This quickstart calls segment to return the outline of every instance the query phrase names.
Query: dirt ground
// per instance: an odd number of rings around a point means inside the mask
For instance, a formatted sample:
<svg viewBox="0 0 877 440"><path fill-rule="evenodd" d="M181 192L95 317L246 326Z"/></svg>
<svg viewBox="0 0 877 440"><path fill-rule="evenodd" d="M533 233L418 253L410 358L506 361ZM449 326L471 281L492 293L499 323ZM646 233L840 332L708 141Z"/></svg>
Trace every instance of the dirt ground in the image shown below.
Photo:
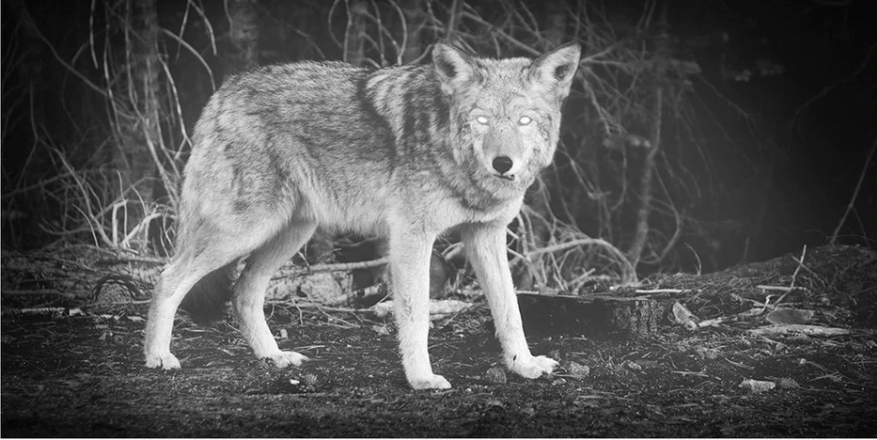
<svg viewBox="0 0 877 440"><path fill-rule="evenodd" d="M682 275L656 277L636 291L617 294L649 296L649 291L676 289L673 300L655 294L664 308L656 329L645 335L583 334L527 325L532 352L552 355L564 368L553 376L529 381L505 372L484 300L468 311L436 321L429 337L434 368L453 383L451 391L412 391L405 384L390 318L379 319L366 312L348 312L283 303L272 303L269 322L282 348L298 350L313 359L301 367L282 371L253 358L229 319L211 326L197 326L184 316L178 317L172 349L184 366L180 372L146 370L141 354L146 304L141 298L122 307L102 309L90 298L43 293L55 269L90 266L70 256L3 254L2 375L2 437L263 437L469 437L569 437L876 437L877 428L877 253L860 248L825 247L704 276ZM775 331L788 314L771 314L777 307L802 312L806 325L783 333ZM677 301L697 317L689 329L673 321L672 302ZM44 284L23 289L27 280L43 280ZM29 273L23 269L22 260L34 263ZM714 325L696 325L712 318Z"/></svg>

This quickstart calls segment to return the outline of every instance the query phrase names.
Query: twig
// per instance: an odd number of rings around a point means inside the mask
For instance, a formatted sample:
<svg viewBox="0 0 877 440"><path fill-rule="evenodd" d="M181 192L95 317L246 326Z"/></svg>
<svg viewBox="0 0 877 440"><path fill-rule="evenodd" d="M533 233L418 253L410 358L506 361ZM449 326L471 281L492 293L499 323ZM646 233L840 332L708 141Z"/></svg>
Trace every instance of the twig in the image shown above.
<svg viewBox="0 0 877 440"><path fill-rule="evenodd" d="M798 262L798 265L792 276L792 278L790 284L790 288L794 289L797 276L803 264L806 254L807 247L808 246L804 245L800 259Z"/></svg>
<svg viewBox="0 0 877 440"><path fill-rule="evenodd" d="M829 242L832 246L836 243L838 235L850 212L853 208L859 193L869 166L876 150L877 150L877 136L875 138L864 165L855 189L850 201L846 208L844 213L839 223L833 233Z"/></svg>
<svg viewBox="0 0 877 440"><path fill-rule="evenodd" d="M22 3L23 17L24 20L28 20L31 24L31 28L39 39L47 46L55 59L68 71L78 78L91 89L106 98L108 93L92 82L84 75L77 70L60 56L51 42L39 30L26 7Z"/></svg>
<svg viewBox="0 0 877 440"><path fill-rule="evenodd" d="M76 295L54 289L25 290L17 290L3 289L0 293L5 296L18 295L57 295L69 298L76 298Z"/></svg>
<svg viewBox="0 0 877 440"><path fill-rule="evenodd" d="M175 40L179 44L186 48L200 63L205 69L210 79L212 90L216 90L216 85L212 70L209 65L195 48L185 41L178 35L164 28L159 28L163 33Z"/></svg>
<svg viewBox="0 0 877 440"><path fill-rule="evenodd" d="M129 258L114 258L102 259L98 260L93 264L98 265L111 265L133 263L143 263L148 264L163 265L168 263L170 259L164 258L138 257L131 257Z"/></svg>
<svg viewBox="0 0 877 440"><path fill-rule="evenodd" d="M643 289L637 289L633 291L636 293L642 293L646 294L653 293L683 293L690 292L692 289L653 289L649 290Z"/></svg>
<svg viewBox="0 0 877 440"><path fill-rule="evenodd" d="M55 151L59 159L63 166L73 179L76 186L79 190L84 206L81 210L81 214L89 225L92 233L100 237L104 244L114 247L115 243L107 235L101 224L101 221L95 217L90 198L89 189L86 188L86 184L77 174L69 163L67 159L61 151Z"/></svg>
<svg viewBox="0 0 877 440"><path fill-rule="evenodd" d="M5 309L2 311L2 315L32 314L50 314L63 313L67 310L63 307L39 307L35 308L9 309Z"/></svg>
<svg viewBox="0 0 877 440"><path fill-rule="evenodd" d="M789 128L793 129L796 124L800 114L816 101L826 96L838 87L853 80L868 68L871 66L871 59L877 52L877 44L873 44L864 60L862 62L853 72L846 76L827 86L821 91L810 99L797 109L790 123Z"/></svg>
<svg viewBox="0 0 877 440"><path fill-rule="evenodd" d="M769 285L757 285L756 288L768 291L777 291L784 292L788 293L800 290L806 291L806 288L798 287L773 286Z"/></svg>
<svg viewBox="0 0 877 440"><path fill-rule="evenodd" d="M334 28L333 23L333 18L334 12L337 6L340 2L340 0L334 0L328 12L327 17L327 28L329 32L329 35L332 41L339 47L344 47L340 40L338 40L333 31Z"/></svg>
<svg viewBox="0 0 877 440"><path fill-rule="evenodd" d="M528 53L533 56L538 56L542 54L537 50L522 42L491 23L485 20L479 16L469 12L462 12L461 16L470 19L491 30L491 31L516 47Z"/></svg>
<svg viewBox="0 0 877 440"><path fill-rule="evenodd" d="M15 189L2 195L2 201L10 198L32 190L45 188L47 186L57 181L68 178L72 176L69 172L66 172L49 178L43 179L36 183L31 185ZM104 170L85 170L80 172L83 174L103 174Z"/></svg>
<svg viewBox="0 0 877 440"><path fill-rule="evenodd" d="M525 253L525 256L529 258L545 253L550 253L584 245L590 245L590 244L613 247L612 245L602 239L588 238L583 239L578 239L565 242L537 249L535 249Z"/></svg>
<svg viewBox="0 0 877 440"><path fill-rule="evenodd" d="M353 308L337 307L325 306L314 302L306 303L302 303L299 301L295 301L294 304L297 309L317 309L323 311L325 311L355 313L366 312L372 312L371 308L365 308L359 309ZM289 301L273 300L268 300L265 304L285 305L289 305Z"/></svg>
<svg viewBox="0 0 877 440"><path fill-rule="evenodd" d="M295 267L291 269L281 269L281 273L285 275L295 275L319 272L351 271L354 270L370 268L384 265L389 263L388 257L383 257L378 259L360 262L315 265L303 267Z"/></svg>
<svg viewBox="0 0 877 440"><path fill-rule="evenodd" d="M529 259L541 254L552 253L574 247L585 245L598 245L609 251L614 256L616 261L623 266L623 275L622 273L623 282L628 283L636 282L636 274L635 269L620 251L610 243L602 239L596 238L583 238L569 241L529 251L524 255Z"/></svg>

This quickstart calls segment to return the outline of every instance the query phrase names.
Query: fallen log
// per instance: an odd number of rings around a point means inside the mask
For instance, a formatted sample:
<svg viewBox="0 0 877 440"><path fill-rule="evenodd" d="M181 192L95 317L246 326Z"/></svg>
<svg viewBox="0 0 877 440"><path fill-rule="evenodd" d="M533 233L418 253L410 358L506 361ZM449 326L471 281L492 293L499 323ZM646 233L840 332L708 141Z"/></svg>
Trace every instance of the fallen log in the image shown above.
<svg viewBox="0 0 877 440"><path fill-rule="evenodd" d="M666 295L625 297L596 295L583 296L539 294L535 293L519 293L518 298L525 332L529 335L552 335L561 334L591 336L597 335L630 339L637 339L657 331L659 323L674 300Z"/></svg>

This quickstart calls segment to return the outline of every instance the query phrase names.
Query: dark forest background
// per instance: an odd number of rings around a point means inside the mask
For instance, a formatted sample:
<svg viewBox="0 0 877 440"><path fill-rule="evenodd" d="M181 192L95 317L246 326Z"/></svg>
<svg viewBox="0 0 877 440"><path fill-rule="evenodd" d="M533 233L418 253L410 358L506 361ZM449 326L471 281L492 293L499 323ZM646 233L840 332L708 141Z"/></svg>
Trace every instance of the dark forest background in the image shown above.
<svg viewBox="0 0 877 440"><path fill-rule="evenodd" d="M397 64L430 62L430 44L441 39L485 56L534 56L566 41L577 40L584 46L583 60L565 110L562 138L554 165L528 195L527 208L512 226L514 262L534 275L531 283L575 288L600 273L629 278L654 272L711 271L744 261L761 260L805 246L837 242L875 247L877 232L877 157L877 65L874 6L868 0L738 1L686 0L605 1L317 0L85 0L79 1L3 0L2 7L2 241L3 250L87 244L145 254L166 254L171 246L179 184L190 146L189 136L204 104L227 76L262 65L303 60L340 60L376 68ZM440 246L449 254L454 245L448 241Z"/></svg>

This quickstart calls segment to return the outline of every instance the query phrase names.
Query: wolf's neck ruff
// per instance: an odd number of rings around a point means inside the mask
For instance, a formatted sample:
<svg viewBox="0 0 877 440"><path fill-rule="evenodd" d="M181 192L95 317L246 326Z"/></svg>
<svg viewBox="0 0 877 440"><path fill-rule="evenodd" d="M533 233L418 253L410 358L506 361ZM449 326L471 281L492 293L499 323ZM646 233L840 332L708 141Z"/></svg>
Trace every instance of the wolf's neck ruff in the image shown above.
<svg viewBox="0 0 877 440"><path fill-rule="evenodd" d="M487 106L499 115L513 114L517 109L507 108L507 104L527 105L532 103L521 103L520 87L525 87L527 80L520 78L516 80L505 75L494 78L484 72L477 74L478 83L462 90L443 87L442 76L432 64L383 69L370 74L360 85L365 91L358 96L365 98L378 115L386 121L394 140L394 166L406 168L418 168L439 178L466 209L488 210L521 197L540 171L550 163L556 140L544 137L530 143L536 153L528 163L520 163L529 157L517 157L519 164L506 155L485 156L483 141L471 125L472 112ZM484 60L478 70L524 70L531 61L525 59ZM556 119L547 114L538 123L547 124L538 134L549 133ZM480 89L494 95L486 102L471 93ZM504 172L515 167L521 174L507 175L497 172L497 166L504 166ZM467 69L446 65L445 68L461 76ZM501 149L502 145L490 146Z"/></svg>

